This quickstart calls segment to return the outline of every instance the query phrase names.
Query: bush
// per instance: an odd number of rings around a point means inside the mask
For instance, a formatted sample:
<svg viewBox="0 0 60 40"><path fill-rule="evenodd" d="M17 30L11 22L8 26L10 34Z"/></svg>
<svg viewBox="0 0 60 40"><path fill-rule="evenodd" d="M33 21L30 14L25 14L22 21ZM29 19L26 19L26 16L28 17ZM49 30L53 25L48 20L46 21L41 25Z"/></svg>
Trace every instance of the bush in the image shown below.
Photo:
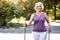
<svg viewBox="0 0 60 40"><path fill-rule="evenodd" d="M23 27L23 24L17 23L9 23L5 26L9 28L10 27L15 27L16 28Z"/></svg>
<svg viewBox="0 0 60 40"><path fill-rule="evenodd" d="M9 2L9 1L4 0L0 2L0 26L6 26L7 23L11 20L16 17L16 18L20 18L21 15L23 11L23 8L19 5L14 4L13 2Z"/></svg>

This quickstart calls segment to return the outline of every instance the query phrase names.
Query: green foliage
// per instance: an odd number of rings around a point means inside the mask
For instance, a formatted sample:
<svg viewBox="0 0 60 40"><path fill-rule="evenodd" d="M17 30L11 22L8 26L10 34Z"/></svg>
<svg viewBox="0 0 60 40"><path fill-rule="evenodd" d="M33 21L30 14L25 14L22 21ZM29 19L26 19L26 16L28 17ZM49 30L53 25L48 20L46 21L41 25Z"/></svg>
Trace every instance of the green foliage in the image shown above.
<svg viewBox="0 0 60 40"><path fill-rule="evenodd" d="M29 0L26 1L18 0L18 3L16 3L22 5L23 9L23 11L22 16L23 16L28 20L33 12L36 11L34 9L34 5L37 0L31 0L33 1Z"/></svg>
<svg viewBox="0 0 60 40"><path fill-rule="evenodd" d="M33 1L29 0L25 1L21 0L18 0L17 3L17 4L12 3L14 2L10 2L5 0L1 1L3 0L0 0L0 26L2 26L7 25L7 21L8 22L13 18L15 17L18 18L22 16L26 18L28 21L30 17L33 12L35 12L34 7L35 3L40 1L44 3L45 9L46 12L48 10L51 18L55 16L53 13L56 12L57 12L57 14L56 16L59 17L60 13L59 15L60 12L53 7L55 7L59 9L60 11L60 0L48 0L50 1L46 0L42 1L44 0L31 0ZM52 9L54 11L49 10ZM55 6L59 5L58 6L58 7ZM10 25L15 25L13 24L12 24ZM55 10L56 10L57 11L55 11ZM56 14L56 13L55 13L55 14Z"/></svg>
<svg viewBox="0 0 60 40"><path fill-rule="evenodd" d="M18 28L23 26L23 24L17 23L7 23L6 27L9 28L9 27L13 27Z"/></svg>
<svg viewBox="0 0 60 40"><path fill-rule="evenodd" d="M23 10L23 8L21 6L17 5L15 5L15 10L14 11L16 19L17 18L21 17Z"/></svg>
<svg viewBox="0 0 60 40"><path fill-rule="evenodd" d="M7 22L9 22L12 18L17 17L18 19L21 15L23 11L21 6L20 8L20 5L17 5L11 2L8 2L5 0L1 1L0 2L0 26L3 26L7 24Z"/></svg>

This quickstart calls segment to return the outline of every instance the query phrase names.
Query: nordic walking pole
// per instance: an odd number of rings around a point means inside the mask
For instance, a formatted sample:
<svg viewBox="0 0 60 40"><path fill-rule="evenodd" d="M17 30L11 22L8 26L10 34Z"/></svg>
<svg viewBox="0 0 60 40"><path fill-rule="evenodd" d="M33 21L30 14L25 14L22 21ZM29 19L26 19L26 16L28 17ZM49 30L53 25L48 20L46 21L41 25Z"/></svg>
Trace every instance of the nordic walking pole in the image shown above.
<svg viewBox="0 0 60 40"><path fill-rule="evenodd" d="M26 40L26 27L24 27L24 40Z"/></svg>
<svg viewBox="0 0 60 40"><path fill-rule="evenodd" d="M50 40L50 32L48 32L48 40Z"/></svg>
<svg viewBox="0 0 60 40"><path fill-rule="evenodd" d="M25 22L24 29L24 40L26 40L26 30L27 24Z"/></svg>

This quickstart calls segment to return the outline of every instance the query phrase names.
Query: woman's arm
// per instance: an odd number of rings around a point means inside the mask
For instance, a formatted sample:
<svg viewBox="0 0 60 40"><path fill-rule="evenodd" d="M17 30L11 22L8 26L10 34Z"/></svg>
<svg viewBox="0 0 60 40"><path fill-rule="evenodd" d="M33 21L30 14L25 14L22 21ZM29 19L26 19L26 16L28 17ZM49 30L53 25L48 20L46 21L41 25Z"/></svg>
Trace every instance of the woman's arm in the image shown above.
<svg viewBox="0 0 60 40"><path fill-rule="evenodd" d="M25 27L29 26L32 22L34 18L34 14L32 14L29 21L26 23L24 23L24 27Z"/></svg>
<svg viewBox="0 0 60 40"><path fill-rule="evenodd" d="M48 31L50 32L51 31L50 27L50 23L49 18L46 13L44 13L46 22L47 22L48 26Z"/></svg>
<svg viewBox="0 0 60 40"><path fill-rule="evenodd" d="M34 18L34 14L32 14L28 22L27 21L27 26L29 26L32 22Z"/></svg>

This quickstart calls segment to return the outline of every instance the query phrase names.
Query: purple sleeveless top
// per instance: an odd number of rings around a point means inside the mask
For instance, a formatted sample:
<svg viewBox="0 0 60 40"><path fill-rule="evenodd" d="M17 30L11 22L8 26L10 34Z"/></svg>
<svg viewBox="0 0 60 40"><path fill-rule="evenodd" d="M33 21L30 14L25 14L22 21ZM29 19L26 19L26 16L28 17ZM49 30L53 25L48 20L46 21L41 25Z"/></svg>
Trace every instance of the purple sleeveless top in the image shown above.
<svg viewBox="0 0 60 40"><path fill-rule="evenodd" d="M33 31L38 32L45 32L46 31L45 22L44 12L41 12L41 15L38 16L35 12L34 15L34 24Z"/></svg>

